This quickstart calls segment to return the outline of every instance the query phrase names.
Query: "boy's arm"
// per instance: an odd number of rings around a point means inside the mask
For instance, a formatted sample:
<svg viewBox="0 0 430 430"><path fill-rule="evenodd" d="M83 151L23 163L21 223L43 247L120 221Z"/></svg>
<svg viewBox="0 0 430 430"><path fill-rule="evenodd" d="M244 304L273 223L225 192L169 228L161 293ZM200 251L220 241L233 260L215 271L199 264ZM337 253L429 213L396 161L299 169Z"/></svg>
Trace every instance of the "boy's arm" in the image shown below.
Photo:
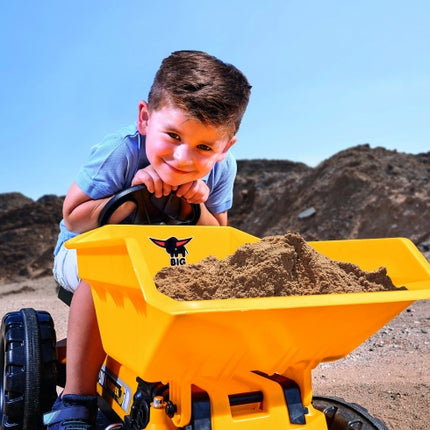
<svg viewBox="0 0 430 430"><path fill-rule="evenodd" d="M201 180L196 180L179 186L176 195L185 198L189 203L200 204L201 211L201 215L197 224L200 225L218 225L223 226L227 225L227 211L216 214L211 213L206 206L205 203L208 198L210 190L205 182Z"/></svg>
<svg viewBox="0 0 430 430"><path fill-rule="evenodd" d="M77 233L82 233L98 227L98 220L101 212L106 203L110 200L112 196L95 200L91 199L87 194L83 192L77 184L73 183L68 192L65 198L63 206L63 216L65 224L68 230ZM119 209L121 213L117 210L111 218L110 222L114 223L119 221L126 217L129 213L125 204Z"/></svg>
<svg viewBox="0 0 430 430"><path fill-rule="evenodd" d="M95 200L91 199L87 194L83 192L77 184L73 183L68 192L64 201L63 208L63 216L65 224L68 230L77 233L82 233L98 227L98 221L100 214L106 203L110 200L112 196ZM200 225L219 225L223 226L227 225L227 211L216 214L212 214L207 208L204 203L200 203L201 215L197 224ZM110 219L111 223L119 222L127 216L133 208L127 208L127 203L116 210L114 215Z"/></svg>
<svg viewBox="0 0 430 430"><path fill-rule="evenodd" d="M197 224L200 225L213 225L226 226L227 224L227 211L222 212L217 214L212 214L207 208L203 202L201 205L200 203L201 211L201 215Z"/></svg>

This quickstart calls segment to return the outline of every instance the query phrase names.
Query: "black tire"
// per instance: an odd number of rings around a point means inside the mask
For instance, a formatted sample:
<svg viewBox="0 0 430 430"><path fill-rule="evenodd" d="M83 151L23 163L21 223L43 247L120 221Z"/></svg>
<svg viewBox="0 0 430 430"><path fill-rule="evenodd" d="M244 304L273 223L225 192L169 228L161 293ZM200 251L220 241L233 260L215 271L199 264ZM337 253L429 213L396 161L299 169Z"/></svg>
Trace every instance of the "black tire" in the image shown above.
<svg viewBox="0 0 430 430"><path fill-rule="evenodd" d="M0 430L43 430L43 413L49 411L56 397L56 371L55 332L53 322L49 313L27 308L19 311L8 313L3 317L0 334L0 426Z"/></svg>
<svg viewBox="0 0 430 430"><path fill-rule="evenodd" d="M382 421L372 416L362 407L360 405L349 403L340 398L332 397L314 396L312 402L313 406L325 414L328 430L389 430Z"/></svg>

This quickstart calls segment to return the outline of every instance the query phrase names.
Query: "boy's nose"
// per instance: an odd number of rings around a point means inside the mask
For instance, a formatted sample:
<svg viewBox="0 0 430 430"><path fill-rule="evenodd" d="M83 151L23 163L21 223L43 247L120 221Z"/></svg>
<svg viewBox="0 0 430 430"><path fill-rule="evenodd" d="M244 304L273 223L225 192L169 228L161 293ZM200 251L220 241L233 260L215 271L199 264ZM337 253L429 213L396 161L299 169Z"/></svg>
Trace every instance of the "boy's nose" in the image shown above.
<svg viewBox="0 0 430 430"><path fill-rule="evenodd" d="M181 144L176 146L175 150L174 151L174 159L183 164L189 162L187 163L191 162L191 157L189 153L189 149L187 145L183 143Z"/></svg>

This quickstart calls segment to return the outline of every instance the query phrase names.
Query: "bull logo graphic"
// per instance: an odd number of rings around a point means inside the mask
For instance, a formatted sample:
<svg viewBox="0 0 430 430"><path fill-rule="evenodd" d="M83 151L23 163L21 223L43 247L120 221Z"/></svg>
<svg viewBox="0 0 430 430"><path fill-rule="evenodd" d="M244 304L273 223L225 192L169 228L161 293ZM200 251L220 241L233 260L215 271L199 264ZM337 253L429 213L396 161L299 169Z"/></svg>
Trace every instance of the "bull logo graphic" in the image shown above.
<svg viewBox="0 0 430 430"><path fill-rule="evenodd" d="M173 266L186 264L185 256L188 252L185 247L193 238L179 239L175 237L171 237L165 240L150 238L151 241L158 246L165 249L170 256L170 265ZM178 256L181 255L181 257Z"/></svg>

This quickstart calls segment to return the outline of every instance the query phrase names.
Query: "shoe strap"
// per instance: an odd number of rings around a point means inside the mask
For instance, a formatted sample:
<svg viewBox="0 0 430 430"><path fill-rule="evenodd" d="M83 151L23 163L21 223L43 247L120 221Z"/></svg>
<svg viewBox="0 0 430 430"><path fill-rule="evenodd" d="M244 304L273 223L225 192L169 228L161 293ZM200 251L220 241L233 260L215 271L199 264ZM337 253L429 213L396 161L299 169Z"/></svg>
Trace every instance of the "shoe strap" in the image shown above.
<svg viewBox="0 0 430 430"><path fill-rule="evenodd" d="M56 410L44 414L43 419L44 425L50 425L73 419L78 420L91 421L92 415L87 407L83 406L71 406Z"/></svg>

